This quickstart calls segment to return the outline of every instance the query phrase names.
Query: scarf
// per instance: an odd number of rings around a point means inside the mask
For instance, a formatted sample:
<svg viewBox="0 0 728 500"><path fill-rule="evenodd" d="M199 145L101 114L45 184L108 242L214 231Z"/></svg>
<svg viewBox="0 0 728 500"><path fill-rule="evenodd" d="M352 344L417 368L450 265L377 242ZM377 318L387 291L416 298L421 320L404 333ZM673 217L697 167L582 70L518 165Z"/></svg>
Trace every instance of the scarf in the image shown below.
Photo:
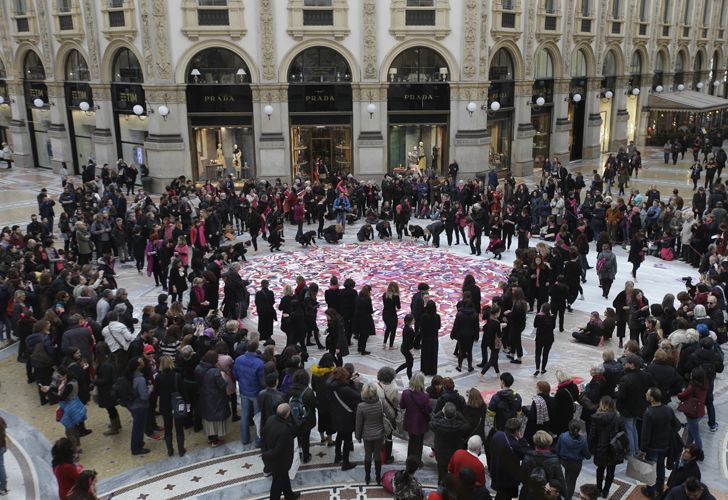
<svg viewBox="0 0 728 500"><path fill-rule="evenodd" d="M546 423L550 420L549 416L548 409L546 402L543 397L539 395L535 395L533 398L533 402L535 406L536 412L536 424L541 425Z"/></svg>

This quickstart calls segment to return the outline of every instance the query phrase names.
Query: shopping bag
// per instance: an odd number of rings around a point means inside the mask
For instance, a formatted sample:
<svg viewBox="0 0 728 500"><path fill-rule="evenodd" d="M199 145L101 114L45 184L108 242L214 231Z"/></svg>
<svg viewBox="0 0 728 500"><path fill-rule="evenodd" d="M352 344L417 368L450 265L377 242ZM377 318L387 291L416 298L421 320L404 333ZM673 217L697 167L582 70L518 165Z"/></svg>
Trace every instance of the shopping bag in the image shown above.
<svg viewBox="0 0 728 500"><path fill-rule="evenodd" d="M647 460L633 456L628 457L627 469L626 472L627 476L636 480L643 484L650 486L654 485L656 480L656 464Z"/></svg>
<svg viewBox="0 0 728 500"><path fill-rule="evenodd" d="M291 466L289 469L289 479L292 480L294 479L301 464L301 461L299 451L298 438L294 438L294 446L293 461Z"/></svg>

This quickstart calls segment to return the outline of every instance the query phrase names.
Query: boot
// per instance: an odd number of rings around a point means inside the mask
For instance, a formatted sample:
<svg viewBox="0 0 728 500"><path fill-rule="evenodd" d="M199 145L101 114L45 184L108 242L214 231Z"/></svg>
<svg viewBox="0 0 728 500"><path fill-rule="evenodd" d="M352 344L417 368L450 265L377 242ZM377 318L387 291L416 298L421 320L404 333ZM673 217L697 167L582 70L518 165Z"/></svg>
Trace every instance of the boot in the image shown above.
<svg viewBox="0 0 728 500"><path fill-rule="evenodd" d="M367 460L366 460L364 464L365 470L365 482L368 486L369 485L371 481L371 461Z"/></svg>
<svg viewBox="0 0 728 500"><path fill-rule="evenodd" d="M375 461L375 477L376 483L377 485L381 485L381 473L382 463L379 461Z"/></svg>
<svg viewBox="0 0 728 500"><path fill-rule="evenodd" d="M182 457L185 455L186 451L184 444L185 440L185 438L184 434L178 434L177 437L177 444L179 456Z"/></svg>
<svg viewBox="0 0 728 500"><path fill-rule="evenodd" d="M168 456L170 457L174 455L173 440L172 436L170 432L166 433L165 432L165 437L164 437L166 445L167 451Z"/></svg>
<svg viewBox="0 0 728 500"><path fill-rule="evenodd" d="M104 436L108 436L115 435L119 434L119 430L121 429L121 425L119 417L111 418L111 422L108 430L104 432L103 433Z"/></svg>

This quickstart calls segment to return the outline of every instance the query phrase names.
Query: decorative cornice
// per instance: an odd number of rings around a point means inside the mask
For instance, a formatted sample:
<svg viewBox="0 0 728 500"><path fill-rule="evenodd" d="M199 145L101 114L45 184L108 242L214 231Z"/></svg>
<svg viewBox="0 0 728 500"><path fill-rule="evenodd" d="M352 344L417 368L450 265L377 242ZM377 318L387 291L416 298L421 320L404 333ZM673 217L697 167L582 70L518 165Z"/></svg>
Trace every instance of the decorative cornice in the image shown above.
<svg viewBox="0 0 728 500"><path fill-rule="evenodd" d="M517 97L531 96L533 92L533 81L519 81L515 83L514 95Z"/></svg>
<svg viewBox="0 0 728 500"><path fill-rule="evenodd" d="M276 102L288 102L288 83L284 84L251 84L251 87L253 102L261 102L265 103Z"/></svg>
<svg viewBox="0 0 728 500"><path fill-rule="evenodd" d="M487 100L488 83L476 82L450 82L450 88L451 100L458 101L474 101L478 102Z"/></svg>
<svg viewBox="0 0 728 500"><path fill-rule="evenodd" d="M260 34L261 39L262 61L263 79L273 82L276 78L275 53L274 25L273 12L273 0L259 0Z"/></svg>
<svg viewBox="0 0 728 500"><path fill-rule="evenodd" d="M363 0L362 6L363 46L363 61L364 79L377 79L377 47L376 24L376 10L377 0Z"/></svg>
<svg viewBox="0 0 728 500"><path fill-rule="evenodd" d="M177 104L186 102L186 98L185 85L144 85L145 98L148 104Z"/></svg>
<svg viewBox="0 0 728 500"><path fill-rule="evenodd" d="M111 84L93 83L91 84L93 95L94 101L111 101Z"/></svg>
<svg viewBox="0 0 728 500"><path fill-rule="evenodd" d="M379 83L369 83L371 84L363 83L352 83L352 101L357 102L369 102L371 93L371 102L383 102L387 100L387 91L388 85Z"/></svg>

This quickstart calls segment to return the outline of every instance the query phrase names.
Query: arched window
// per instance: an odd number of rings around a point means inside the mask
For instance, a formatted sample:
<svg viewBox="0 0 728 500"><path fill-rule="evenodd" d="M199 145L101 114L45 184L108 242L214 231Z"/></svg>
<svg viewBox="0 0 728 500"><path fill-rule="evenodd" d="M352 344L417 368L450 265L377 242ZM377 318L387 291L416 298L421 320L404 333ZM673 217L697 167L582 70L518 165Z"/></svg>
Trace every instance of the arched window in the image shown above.
<svg viewBox="0 0 728 500"><path fill-rule="evenodd" d="M703 23L702 23L704 27L708 27L710 23L711 9L711 0L704 0L703 15Z"/></svg>
<svg viewBox="0 0 728 500"><path fill-rule="evenodd" d="M27 80L42 81L46 79L44 67L42 62L38 55L32 50L26 54L24 62L24 78Z"/></svg>
<svg viewBox="0 0 728 500"><path fill-rule="evenodd" d="M679 52L676 59L674 75L674 80L675 85L684 84L685 57L683 52Z"/></svg>
<svg viewBox="0 0 728 500"><path fill-rule="evenodd" d="M691 0L684 0L683 15L683 21L682 19L683 24L688 26L690 25L691 7Z"/></svg>
<svg viewBox="0 0 728 500"><path fill-rule="evenodd" d="M550 52L546 49L542 49L536 54L535 69L535 75L534 75L536 79L553 79L553 63Z"/></svg>
<svg viewBox="0 0 728 500"><path fill-rule="evenodd" d="M583 77L587 76L587 68L586 57L582 48L574 51L572 55L571 68L571 76L575 78L579 77Z"/></svg>
<svg viewBox="0 0 728 500"><path fill-rule="evenodd" d="M114 82L137 83L143 83L144 79L141 67L137 58L131 50L127 48L121 48L115 54L112 67L113 71L112 77Z"/></svg>
<svg viewBox="0 0 728 500"><path fill-rule="evenodd" d="M491 60L489 75L490 81L507 80L514 80L514 66L513 59L510 52L504 48L500 48Z"/></svg>
<svg viewBox="0 0 728 500"><path fill-rule="evenodd" d="M602 75L606 77L612 77L617 75L617 67L616 58L613 51L610 50L606 56L603 64Z"/></svg>
<svg viewBox="0 0 728 500"><path fill-rule="evenodd" d="M188 65L186 73L187 84L223 84L246 83L250 83L250 70L242 58L232 51L224 48L214 47L202 51L198 53L193 57Z"/></svg>
<svg viewBox="0 0 728 500"><path fill-rule="evenodd" d="M635 51L632 57L630 67L630 74L638 76L642 74L642 59L641 55L639 51Z"/></svg>
<svg viewBox="0 0 728 500"><path fill-rule="evenodd" d="M697 83L702 81L703 61L703 56L702 52L698 52L695 58L693 68L693 88L696 89Z"/></svg>
<svg viewBox="0 0 728 500"><path fill-rule="evenodd" d="M655 66L655 73L664 73L665 59L663 52L658 52L656 59Z"/></svg>
<svg viewBox="0 0 728 500"><path fill-rule="evenodd" d="M90 73L86 62L84 58L80 53L80 52L74 49L67 55L65 66L65 81L90 81Z"/></svg>
<svg viewBox="0 0 728 500"><path fill-rule="evenodd" d="M640 22L645 23L648 21L649 17L649 9L650 5L647 0L640 0L639 9L639 18Z"/></svg>
<svg viewBox="0 0 728 500"><path fill-rule="evenodd" d="M445 81L449 80L449 69L445 60L437 51L424 47L419 47L406 50L397 56L390 67L389 72L391 81L407 83Z"/></svg>
<svg viewBox="0 0 728 500"><path fill-rule="evenodd" d="M621 1L619 0L612 0L612 10L611 14L613 19L620 19L621 17Z"/></svg>
<svg viewBox="0 0 728 500"><path fill-rule="evenodd" d="M351 71L349 66L345 59L339 52L327 47L312 47L301 52L295 57L289 67L288 74L288 82L293 83L320 82L351 82Z"/></svg>

